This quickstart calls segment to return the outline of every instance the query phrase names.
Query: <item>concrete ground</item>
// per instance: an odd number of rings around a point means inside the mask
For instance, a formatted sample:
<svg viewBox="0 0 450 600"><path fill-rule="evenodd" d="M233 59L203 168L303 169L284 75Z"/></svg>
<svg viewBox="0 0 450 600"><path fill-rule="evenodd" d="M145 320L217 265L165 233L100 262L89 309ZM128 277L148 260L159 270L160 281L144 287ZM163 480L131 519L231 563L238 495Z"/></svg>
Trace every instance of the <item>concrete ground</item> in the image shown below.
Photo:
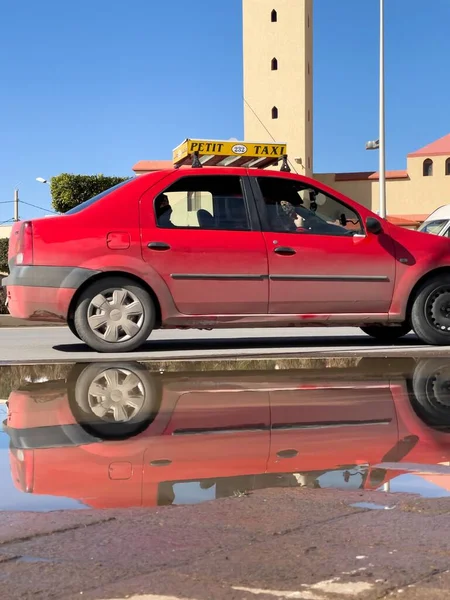
<svg viewBox="0 0 450 600"><path fill-rule="evenodd" d="M289 356L329 356L338 357L361 356L443 356L450 355L450 347L435 347L422 345L413 334L407 336L395 345L382 345L355 328L246 329L228 329L209 331L171 331L167 330L155 331L145 346L138 352L124 354L101 354L94 352L72 335L66 327L39 327L13 328L1 328L0 363L64 362L126 359L130 360L203 359L234 357Z"/></svg>
<svg viewBox="0 0 450 600"><path fill-rule="evenodd" d="M0 513L0 597L4 600L76 600L106 600L128 598L143 600L268 600L279 599L330 600L392 598L408 600L448 598L450 586L449 560L450 546L450 499L426 500L411 496L372 492L299 489L288 488L261 491L206 503L201 505L115 511L84 511L41 513ZM352 506L361 501L372 502L392 509L374 510Z"/></svg>

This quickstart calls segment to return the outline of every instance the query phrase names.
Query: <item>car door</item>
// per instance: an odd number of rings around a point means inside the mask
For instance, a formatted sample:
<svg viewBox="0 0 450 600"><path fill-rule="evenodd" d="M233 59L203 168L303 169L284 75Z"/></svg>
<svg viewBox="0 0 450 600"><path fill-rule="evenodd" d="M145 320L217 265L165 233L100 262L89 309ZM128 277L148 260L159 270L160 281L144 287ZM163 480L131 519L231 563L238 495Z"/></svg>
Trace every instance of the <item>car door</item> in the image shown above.
<svg viewBox="0 0 450 600"><path fill-rule="evenodd" d="M393 294L395 279L395 261L392 240L385 234L376 235L366 232L362 216L353 208L297 176L285 174L262 176L252 180L262 214L264 234L267 246L269 265L269 291L270 297L269 314L306 314L312 317L334 314L388 314Z"/></svg>
<svg viewBox="0 0 450 600"><path fill-rule="evenodd" d="M143 258L164 280L180 313L191 315L243 314L257 313L268 314L268 273L267 250L247 178L238 174L213 174L213 169L192 171L184 170L175 172L144 194L140 202Z"/></svg>
<svg viewBox="0 0 450 600"><path fill-rule="evenodd" d="M358 381L338 380L334 382L292 380L270 392L271 426L271 445L268 472L323 472L353 466L374 464L382 460L385 455L398 441L397 415L388 381L372 380Z"/></svg>
<svg viewBox="0 0 450 600"><path fill-rule="evenodd" d="M270 424L269 395L259 378L240 376L233 380L205 376L186 380L183 391L178 383L178 400L168 423L160 435L149 437L144 459L144 505L178 503L190 496L195 501L209 498L218 481L224 478L244 477L265 472L269 453L269 430ZM174 392L167 388L166 395Z"/></svg>

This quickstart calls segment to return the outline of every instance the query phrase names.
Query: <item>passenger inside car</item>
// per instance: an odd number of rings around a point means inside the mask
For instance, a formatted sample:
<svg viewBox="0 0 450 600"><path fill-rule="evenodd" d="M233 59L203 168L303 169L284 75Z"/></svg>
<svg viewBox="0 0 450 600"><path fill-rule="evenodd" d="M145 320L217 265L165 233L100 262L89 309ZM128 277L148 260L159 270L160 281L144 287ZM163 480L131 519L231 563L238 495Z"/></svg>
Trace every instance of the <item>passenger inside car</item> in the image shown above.
<svg viewBox="0 0 450 600"><path fill-rule="evenodd" d="M171 222L170 218L172 213L172 208L170 204L169 200L166 194L160 194L155 200L155 210L157 221L158 226L166 228L172 228L176 226Z"/></svg>

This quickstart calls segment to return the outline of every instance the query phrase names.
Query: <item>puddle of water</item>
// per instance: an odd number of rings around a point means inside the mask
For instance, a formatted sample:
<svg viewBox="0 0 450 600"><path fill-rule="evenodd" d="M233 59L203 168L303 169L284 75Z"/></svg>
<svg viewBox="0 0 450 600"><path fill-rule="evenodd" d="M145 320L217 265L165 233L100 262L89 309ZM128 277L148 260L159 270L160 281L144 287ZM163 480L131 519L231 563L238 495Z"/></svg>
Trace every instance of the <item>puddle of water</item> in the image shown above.
<svg viewBox="0 0 450 600"><path fill-rule="evenodd" d="M450 491L449 478L445 477L439 478L439 476L434 478L435 481L429 481L422 476L407 474L403 474L393 479L389 486L389 492L394 493L405 493L416 494L426 498L437 498L450 497Z"/></svg>
<svg viewBox="0 0 450 600"><path fill-rule="evenodd" d="M350 504L350 506L358 508L360 508L372 510L391 510L395 508L395 506L389 506L368 502L356 502L358 503L354 503Z"/></svg>
<svg viewBox="0 0 450 600"><path fill-rule="evenodd" d="M427 497L450 497L450 432L450 359L408 360L360 363L356 360L318 364L287 360L247 361L241 365L229 361L204 364L205 371L188 372L182 363L169 363L153 372L154 366L135 363L16 367L0 368L0 398L8 399L10 415L0 399L0 421L8 420L6 429L0 432L0 510L44 511L118 507L194 504L231 496L240 497L256 490L281 487L408 492ZM393 508L363 500L352 505L377 511Z"/></svg>
<svg viewBox="0 0 450 600"><path fill-rule="evenodd" d="M17 558L16 562L33 563L51 563L55 562L55 560L38 557L28 556L19 556L21 557Z"/></svg>
<svg viewBox="0 0 450 600"><path fill-rule="evenodd" d="M73 510L87 508L76 500L69 498L30 494L26 494L16 488L12 479L9 452L9 438L3 430L2 424L0 426L0 487L2 491L0 495L0 511L27 511L48 512L56 510ZM6 418L6 406L0 404L0 425Z"/></svg>

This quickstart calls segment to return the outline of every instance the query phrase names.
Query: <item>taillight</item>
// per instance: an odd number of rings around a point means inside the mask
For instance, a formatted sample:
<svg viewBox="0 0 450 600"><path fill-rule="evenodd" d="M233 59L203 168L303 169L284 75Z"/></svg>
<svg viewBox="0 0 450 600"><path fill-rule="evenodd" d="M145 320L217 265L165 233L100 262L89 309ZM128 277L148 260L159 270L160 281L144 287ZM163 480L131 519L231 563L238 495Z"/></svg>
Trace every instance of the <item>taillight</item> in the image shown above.
<svg viewBox="0 0 450 600"><path fill-rule="evenodd" d="M24 222L21 227L18 237L16 249L16 264L21 265L33 265L33 227L32 222Z"/></svg>
<svg viewBox="0 0 450 600"><path fill-rule="evenodd" d="M14 483L17 489L26 493L32 493L34 486L34 450L24 450L11 448L11 455L13 458L11 468Z"/></svg>

